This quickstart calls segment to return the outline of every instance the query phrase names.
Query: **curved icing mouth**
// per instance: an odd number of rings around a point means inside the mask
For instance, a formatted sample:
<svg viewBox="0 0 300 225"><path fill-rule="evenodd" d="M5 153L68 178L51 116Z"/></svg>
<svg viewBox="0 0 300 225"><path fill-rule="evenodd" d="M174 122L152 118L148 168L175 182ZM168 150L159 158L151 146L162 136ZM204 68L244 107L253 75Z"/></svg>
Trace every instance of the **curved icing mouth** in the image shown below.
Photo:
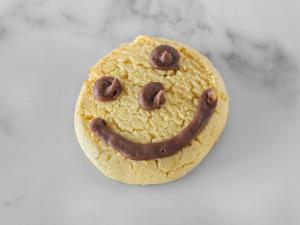
<svg viewBox="0 0 300 225"><path fill-rule="evenodd" d="M113 131L107 126L106 121L101 118L97 118L92 120L90 124L90 128L93 133L99 138L112 148L122 154L126 157L132 160L149 160L167 157L175 154L186 146L190 144L193 139L200 133L209 121L214 112L217 105L217 98L216 94L212 88L205 90L199 98L196 112L191 122L183 129L176 135L168 139L159 142L151 143L139 143L131 141L123 136L118 134Z"/></svg>

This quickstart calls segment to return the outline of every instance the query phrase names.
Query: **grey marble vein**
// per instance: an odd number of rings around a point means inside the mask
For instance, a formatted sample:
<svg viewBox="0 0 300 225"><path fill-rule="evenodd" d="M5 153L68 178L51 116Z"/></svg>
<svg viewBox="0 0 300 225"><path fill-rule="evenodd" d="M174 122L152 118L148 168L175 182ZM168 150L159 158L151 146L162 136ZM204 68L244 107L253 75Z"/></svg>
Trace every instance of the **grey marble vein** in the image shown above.
<svg viewBox="0 0 300 225"><path fill-rule="evenodd" d="M0 40L4 38L6 33L6 28L2 27L0 29Z"/></svg>
<svg viewBox="0 0 300 225"><path fill-rule="evenodd" d="M117 16L113 17L107 16L107 18L101 29L100 33L103 34L102 32L111 34L112 33L117 33L117 29L119 29L122 24L126 24L128 20L138 20L140 24L147 23L147 26L140 26L136 27L137 31L136 33L147 33L159 36L168 32L170 33L169 36L177 37L183 35L193 35L197 33L212 32L212 29L205 17L205 10L199 2L194 0L187 1L186 3L178 0L172 1L143 1L132 0L128 1L116 1L111 6L107 12L109 14L111 13ZM121 34L122 37L125 34Z"/></svg>
<svg viewBox="0 0 300 225"><path fill-rule="evenodd" d="M8 116L6 117L1 117L0 124L0 133L2 133L2 135L5 134L10 134L11 132L11 126L9 121L9 117Z"/></svg>
<svg viewBox="0 0 300 225"><path fill-rule="evenodd" d="M27 197L27 195L25 194L18 196L12 199L13 200L5 201L3 202L3 206L7 207L12 206L15 204L18 204L25 200Z"/></svg>
<svg viewBox="0 0 300 225"><path fill-rule="evenodd" d="M231 42L235 47L230 51L221 55L235 73L238 79L242 79L248 84L246 85L252 84L256 87L261 87L273 92L281 100L286 103L294 102L295 98L297 98L299 94L299 73L298 66L293 58L287 54L281 46L275 40L263 41L259 40L259 41L250 39L228 30L226 33Z"/></svg>

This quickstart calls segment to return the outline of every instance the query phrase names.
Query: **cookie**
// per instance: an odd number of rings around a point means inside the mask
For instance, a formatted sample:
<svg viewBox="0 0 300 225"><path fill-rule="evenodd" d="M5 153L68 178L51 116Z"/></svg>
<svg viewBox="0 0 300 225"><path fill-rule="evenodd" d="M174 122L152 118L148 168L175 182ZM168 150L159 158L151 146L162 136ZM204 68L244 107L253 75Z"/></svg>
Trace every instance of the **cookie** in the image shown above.
<svg viewBox="0 0 300 225"><path fill-rule="evenodd" d="M103 174L112 179L129 184L156 184L169 182L184 176L200 163L218 139L226 123L228 112L229 99L222 78L206 57L194 50L184 45L174 41L156 37L138 36L133 42L122 45L103 58L94 66L90 69L88 79L84 82L76 104L74 120L77 139L86 155L91 161Z"/></svg>

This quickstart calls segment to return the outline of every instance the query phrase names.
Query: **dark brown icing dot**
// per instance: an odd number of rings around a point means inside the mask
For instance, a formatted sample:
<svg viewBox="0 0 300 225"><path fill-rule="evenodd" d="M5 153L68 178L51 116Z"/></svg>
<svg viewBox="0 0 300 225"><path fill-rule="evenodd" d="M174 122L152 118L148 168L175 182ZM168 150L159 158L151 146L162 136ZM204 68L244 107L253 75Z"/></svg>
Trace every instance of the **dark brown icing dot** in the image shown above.
<svg viewBox="0 0 300 225"><path fill-rule="evenodd" d="M116 78L108 76L105 76L97 80L93 88L93 94L96 100L97 99L99 101L110 101L116 99L120 94L122 90L122 87L120 81Z"/></svg>
<svg viewBox="0 0 300 225"><path fill-rule="evenodd" d="M160 107L164 102L165 104L164 92L164 88L162 84L158 82L151 82L147 84L141 89L141 90L139 94L139 103L140 107L146 110L151 110L160 108Z"/></svg>
<svg viewBox="0 0 300 225"><path fill-rule="evenodd" d="M152 50L150 57L150 63L155 69L164 70L175 70L179 68L179 60L180 56L176 49L168 45L160 45L158 46Z"/></svg>

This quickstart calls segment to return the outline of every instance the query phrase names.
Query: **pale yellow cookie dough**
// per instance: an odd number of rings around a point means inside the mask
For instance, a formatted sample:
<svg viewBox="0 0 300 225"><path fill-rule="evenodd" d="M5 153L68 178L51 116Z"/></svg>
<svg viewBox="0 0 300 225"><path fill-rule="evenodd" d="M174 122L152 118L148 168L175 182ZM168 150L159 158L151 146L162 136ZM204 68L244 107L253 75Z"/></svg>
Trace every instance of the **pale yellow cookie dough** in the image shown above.
<svg viewBox="0 0 300 225"><path fill-rule="evenodd" d="M99 170L109 178L129 184L158 184L172 181L185 175L195 167L206 155L218 139L226 123L229 99L222 79L207 58L196 51L184 45L174 41L146 36L138 36L133 42L122 45L111 53L100 60L95 66L90 69L88 78L84 83L77 101L75 113L75 129L79 143L87 156ZM186 147L173 156L150 161L136 161L128 159L104 143L89 130L89 122L94 118L100 117L106 120L109 127L116 132L133 141L142 143L157 142L174 136L186 126L192 119L196 110L197 99L206 88L213 87L217 89L219 97L216 111L202 132ZM180 53L180 69L176 71L164 71L153 69L149 63L149 56L153 48L162 44L166 44L175 48ZM165 102L159 110L147 111L140 108L138 102L138 93L143 86L151 81L163 83L165 90ZM121 94L116 100L108 102L102 102L95 100L92 94L92 89L96 80L105 75L113 76L120 80L123 90Z"/></svg>

